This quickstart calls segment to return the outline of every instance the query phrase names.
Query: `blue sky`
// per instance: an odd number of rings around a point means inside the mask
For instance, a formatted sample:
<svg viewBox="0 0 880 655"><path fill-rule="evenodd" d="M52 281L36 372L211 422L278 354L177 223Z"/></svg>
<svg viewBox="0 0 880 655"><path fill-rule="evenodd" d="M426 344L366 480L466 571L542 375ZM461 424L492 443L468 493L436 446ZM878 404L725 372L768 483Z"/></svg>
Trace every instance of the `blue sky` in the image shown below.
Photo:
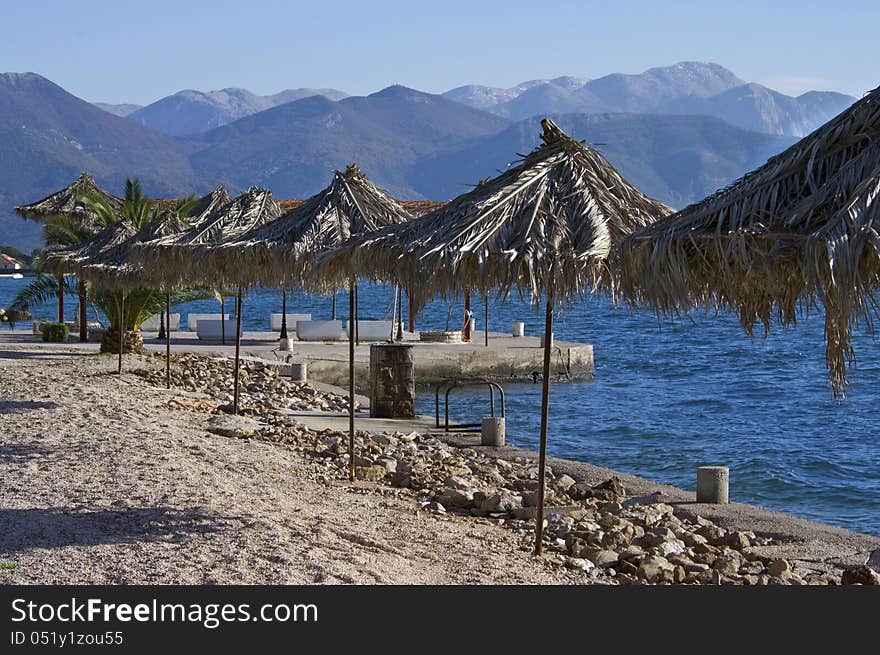
<svg viewBox="0 0 880 655"><path fill-rule="evenodd" d="M353 94L366 94L396 83L435 93L466 83L508 86L529 79L570 75L596 77L613 72L637 73L647 68L687 60L712 61L726 66L742 77L795 95L809 89L836 90L858 95L880 84L877 62L876 27L880 22L880 2L855 0L834 3L803 0L712 2L619 0L615 2L548 0L405 2L374 0L322 2L263 0L167 1L30 0L3 3L0 14L4 28L0 43L0 71L37 71L88 101L148 103L185 87L207 90L238 86L263 94L300 86L339 88Z"/></svg>

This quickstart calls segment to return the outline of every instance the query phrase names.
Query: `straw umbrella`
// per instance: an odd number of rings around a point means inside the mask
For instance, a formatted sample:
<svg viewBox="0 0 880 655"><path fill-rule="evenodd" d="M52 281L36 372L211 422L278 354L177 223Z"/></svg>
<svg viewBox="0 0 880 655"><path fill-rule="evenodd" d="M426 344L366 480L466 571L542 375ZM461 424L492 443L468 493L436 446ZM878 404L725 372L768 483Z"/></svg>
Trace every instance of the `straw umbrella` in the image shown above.
<svg viewBox="0 0 880 655"><path fill-rule="evenodd" d="M86 260L80 271L81 276L105 288L119 288L123 290L151 285L151 278L159 277L136 262L136 248L140 244L167 237L174 237L212 217L232 199L223 187L218 187L215 191L197 200L181 215L181 205L176 209L167 208L146 226L128 238L102 250ZM166 387L170 389L170 322L171 286L165 288L165 315L164 334L166 349L165 357ZM176 201L183 204L188 201Z"/></svg>
<svg viewBox="0 0 880 655"><path fill-rule="evenodd" d="M627 234L672 212L669 208L637 191L595 150L563 133L550 119L544 119L541 144L514 167L423 217L398 227L383 229L371 238L356 239L326 257L318 268L329 275L341 275L352 269L382 279L394 279L442 294L458 294L468 291L508 293L514 289L537 305L543 296L546 303L539 474L535 553L542 553L543 520L551 344L554 309L597 288L615 293L617 261L614 250Z"/></svg>
<svg viewBox="0 0 880 655"><path fill-rule="evenodd" d="M101 198L113 211L122 212L122 200L102 190L88 173L84 172L69 185L39 201L29 204L16 207L15 211L23 217L43 222L52 218L61 216L72 218L78 227L96 231L100 226L98 217L85 200L87 198ZM86 298L84 281L79 280L79 295L80 309L79 316L81 341L87 341ZM63 292L59 283L58 300L58 322L64 322Z"/></svg>
<svg viewBox="0 0 880 655"><path fill-rule="evenodd" d="M349 288L349 386L350 476L354 480L354 348L357 337L356 276L351 275L339 284L325 285L319 278L309 275L310 266L316 256L347 241L354 235L371 233L385 226L401 223L411 219L411 215L388 195L376 187L354 163L341 172L336 170L330 185L317 194L290 210L276 220L217 247L200 249L193 262L220 272L221 276L238 284L290 287L295 286L321 292L335 291L346 283Z"/></svg>
<svg viewBox="0 0 880 655"><path fill-rule="evenodd" d="M194 255L198 252L234 239L242 234L272 221L281 214L281 209L269 190L258 187L253 187L224 205L208 211L204 219L192 227L180 233L163 236L153 240L138 244L134 248L134 259L150 272L150 276L166 289L193 284L201 284L217 280L223 281L221 272L208 266ZM239 282L236 297L236 321L233 410L236 415L239 410L239 389L242 286ZM221 313L221 327L225 321Z"/></svg>
<svg viewBox="0 0 880 655"><path fill-rule="evenodd" d="M738 311L742 325L750 334L759 320L768 332L774 315L784 324L795 323L799 310L821 305L825 312L826 361L835 395L843 392L847 384L847 368L855 360L851 342L852 324L868 317L880 274L880 87L824 125L759 168L703 200L633 235L624 245L624 289L629 301L648 303L661 312L679 312L695 307L718 307Z"/></svg>

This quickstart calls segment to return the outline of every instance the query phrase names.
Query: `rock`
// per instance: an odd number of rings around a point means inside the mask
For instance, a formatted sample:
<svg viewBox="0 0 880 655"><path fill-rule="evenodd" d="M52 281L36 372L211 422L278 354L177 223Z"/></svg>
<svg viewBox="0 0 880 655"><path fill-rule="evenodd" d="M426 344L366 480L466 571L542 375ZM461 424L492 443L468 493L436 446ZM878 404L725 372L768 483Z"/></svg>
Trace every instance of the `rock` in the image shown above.
<svg viewBox="0 0 880 655"><path fill-rule="evenodd" d="M615 549L627 546L630 542L631 536L624 530L616 530L606 533L601 542L603 547L609 549Z"/></svg>
<svg viewBox="0 0 880 655"><path fill-rule="evenodd" d="M604 549L602 550L597 550L592 552L587 556L594 564L600 568L608 568L617 565L618 561L618 555L615 551Z"/></svg>
<svg viewBox="0 0 880 655"><path fill-rule="evenodd" d="M880 548L873 550L865 562L865 565L880 575Z"/></svg>
<svg viewBox="0 0 880 655"><path fill-rule="evenodd" d="M454 475L449 475L444 482L444 486L454 489L463 490L470 490L472 485L465 480L461 478Z"/></svg>
<svg viewBox="0 0 880 655"><path fill-rule="evenodd" d="M678 536L689 548L708 543L705 537L696 533L686 531L682 531Z"/></svg>
<svg viewBox="0 0 880 655"><path fill-rule="evenodd" d="M212 415L207 422L209 426L208 431L215 434L231 438L237 438L252 437L261 427L260 423L253 419L244 416L228 415Z"/></svg>
<svg viewBox="0 0 880 655"><path fill-rule="evenodd" d="M573 485L566 491L573 500L584 500L593 497L593 489L589 484L582 482Z"/></svg>
<svg viewBox="0 0 880 655"><path fill-rule="evenodd" d="M355 478L358 480L376 482L383 479L387 473L384 466L376 465L372 465L368 466L355 466Z"/></svg>
<svg viewBox="0 0 880 655"><path fill-rule="evenodd" d="M439 499L440 503L447 507L466 508L470 507L473 502L473 493L469 490L465 491L460 489L446 488Z"/></svg>
<svg viewBox="0 0 880 655"><path fill-rule="evenodd" d="M624 487L618 478L616 476L593 487L594 490L607 490L612 492L617 496L626 496Z"/></svg>
<svg viewBox="0 0 880 655"><path fill-rule="evenodd" d="M662 492L658 491L652 493L652 494L628 498L623 503L624 507L635 507L655 504L659 502Z"/></svg>
<svg viewBox="0 0 880 655"><path fill-rule="evenodd" d="M446 511L443 505L437 502L431 502L423 506L425 510L433 512L440 514L445 514Z"/></svg>
<svg viewBox="0 0 880 655"><path fill-rule="evenodd" d="M522 507L522 498L518 496L513 496L503 492L498 492L485 499L481 504L480 509L485 512L490 513L510 512L512 510Z"/></svg>
<svg viewBox="0 0 880 655"><path fill-rule="evenodd" d="M780 558L771 561L767 566L767 572L770 576L781 577L791 572L791 568L787 560Z"/></svg>
<svg viewBox="0 0 880 655"><path fill-rule="evenodd" d="M866 565L859 565L861 566L850 567L843 572L841 580L842 584L847 585L876 585L880 584L880 576L872 569Z"/></svg>
<svg viewBox="0 0 880 655"><path fill-rule="evenodd" d="M565 560L565 564L566 568L582 571L586 573L590 573L595 569L595 565L590 560L572 557L567 557Z"/></svg>
<svg viewBox="0 0 880 655"><path fill-rule="evenodd" d="M679 555L684 553L686 549L684 542L678 539L671 539L660 543L657 547L657 549L661 555L668 558L672 555Z"/></svg>
<svg viewBox="0 0 880 655"><path fill-rule="evenodd" d="M576 481L571 477L566 474L563 474L554 481L553 486L557 489L564 491L568 491L575 483Z"/></svg>
<svg viewBox="0 0 880 655"><path fill-rule="evenodd" d="M397 460L391 457L382 457L375 460L375 464L379 465L384 467L387 473L392 473L396 472Z"/></svg>
<svg viewBox="0 0 880 655"><path fill-rule="evenodd" d="M674 567L673 576L673 582L678 583L678 584L683 583L686 577L686 572L683 566L678 565Z"/></svg>
<svg viewBox="0 0 880 655"><path fill-rule="evenodd" d="M650 583L656 583L673 580L674 565L664 558L659 556L648 556L642 560L638 567L637 572L638 576Z"/></svg>
<svg viewBox="0 0 880 655"><path fill-rule="evenodd" d="M710 568L708 564L701 563L695 562L684 562L682 565L687 573L694 573L705 572L709 570Z"/></svg>
<svg viewBox="0 0 880 655"><path fill-rule="evenodd" d="M751 542L748 536L742 532L731 532L725 537L725 544L737 550L742 550L751 546Z"/></svg>
<svg viewBox="0 0 880 655"><path fill-rule="evenodd" d="M633 560L637 561L643 558L646 554L643 548L635 544L631 544L618 555L618 560Z"/></svg>
<svg viewBox="0 0 880 655"><path fill-rule="evenodd" d="M712 569L723 575L730 576L736 575L739 571L742 561L740 556L734 551L728 552L718 556L712 566Z"/></svg>

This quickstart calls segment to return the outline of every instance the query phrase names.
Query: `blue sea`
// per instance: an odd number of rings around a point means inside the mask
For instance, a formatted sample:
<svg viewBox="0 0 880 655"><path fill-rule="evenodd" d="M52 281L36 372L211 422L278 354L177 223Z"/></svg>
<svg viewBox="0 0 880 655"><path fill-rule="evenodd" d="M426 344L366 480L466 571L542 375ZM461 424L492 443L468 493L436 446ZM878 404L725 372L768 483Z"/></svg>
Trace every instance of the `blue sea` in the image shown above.
<svg viewBox="0 0 880 655"><path fill-rule="evenodd" d="M693 490L698 465L728 465L731 471L730 499L755 504L865 533L880 534L880 346L864 331L856 337L857 369L851 373L852 385L845 399L833 399L825 371L822 316L814 313L792 328L775 328L768 338L748 339L733 315L695 314L680 320L659 319L650 311L616 307L600 297L575 304L556 319L555 338L594 344L597 375L592 383L554 384L551 394L549 451L552 455L589 462ZM538 448L540 384L506 385L508 441L532 449ZM543 332L543 315L517 299L490 302L490 330L508 332L516 319L526 322L526 335ZM281 311L280 292L254 291L244 300L244 329L266 329L269 313ZM416 329L459 328L463 306L432 302L417 321ZM359 290L363 318L381 318L390 307L391 290L366 284ZM287 311L309 311L316 317L330 317L331 299L292 293ZM486 412L486 394L481 392L454 404L453 420L476 421ZM0 279L0 308L29 280ZM212 299L181 306L174 311L218 312L218 303ZM419 396L420 412L433 414L433 394L427 390ZM54 305L33 309L36 318L53 318ZM482 302L473 302L479 331L483 328ZM339 316L347 315L347 294L339 294ZM65 308L71 320L76 300L70 297Z"/></svg>

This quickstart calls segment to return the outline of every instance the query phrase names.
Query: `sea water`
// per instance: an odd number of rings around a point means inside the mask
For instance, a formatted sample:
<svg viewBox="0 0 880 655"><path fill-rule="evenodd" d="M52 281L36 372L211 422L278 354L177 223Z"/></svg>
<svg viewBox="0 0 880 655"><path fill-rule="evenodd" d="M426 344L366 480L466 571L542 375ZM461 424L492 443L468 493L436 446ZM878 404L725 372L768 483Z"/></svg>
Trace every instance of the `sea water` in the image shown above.
<svg viewBox="0 0 880 655"><path fill-rule="evenodd" d="M880 367L880 347L862 331L854 339L858 362L846 399L833 399L825 370L822 315L808 316L794 328L775 328L768 337L747 338L734 315L697 313L679 320L658 319L652 312L613 306L609 301L599 298L578 302L558 316L553 330L556 339L593 343L596 367L594 382L553 384L550 403L549 452L554 456L584 461L694 490L698 465L729 465L731 500L750 503L866 533L880 535ZM540 384L509 384L505 386L507 405L507 433L509 442L536 450L540 420ZM489 329L509 333L513 321L524 321L527 336L543 333L543 313L516 298L500 301L491 299ZM248 294L243 303L243 323L245 330L267 330L270 313L281 311L281 293L259 289ZM462 303L431 302L416 322L416 329L459 329L462 321ZM375 285L360 286L361 318L383 318L390 309L392 290ZM486 392L473 392L456 396L450 407L453 420L476 423L487 411ZM288 313L311 312L314 318L330 318L331 298L292 293L288 299ZM4 307L29 279L0 279L0 307ZM189 312L220 312L216 299L182 305L173 310L184 315ZM426 390L418 395L419 412L433 415L433 392ZM480 341L484 320L482 299L472 301ZM35 318L54 318L54 304L32 309ZM348 294L340 293L338 317L347 318ZM76 298L66 299L67 319L72 320ZM30 331L29 322L15 328ZM234 306L230 299L225 310L231 312Z"/></svg>

